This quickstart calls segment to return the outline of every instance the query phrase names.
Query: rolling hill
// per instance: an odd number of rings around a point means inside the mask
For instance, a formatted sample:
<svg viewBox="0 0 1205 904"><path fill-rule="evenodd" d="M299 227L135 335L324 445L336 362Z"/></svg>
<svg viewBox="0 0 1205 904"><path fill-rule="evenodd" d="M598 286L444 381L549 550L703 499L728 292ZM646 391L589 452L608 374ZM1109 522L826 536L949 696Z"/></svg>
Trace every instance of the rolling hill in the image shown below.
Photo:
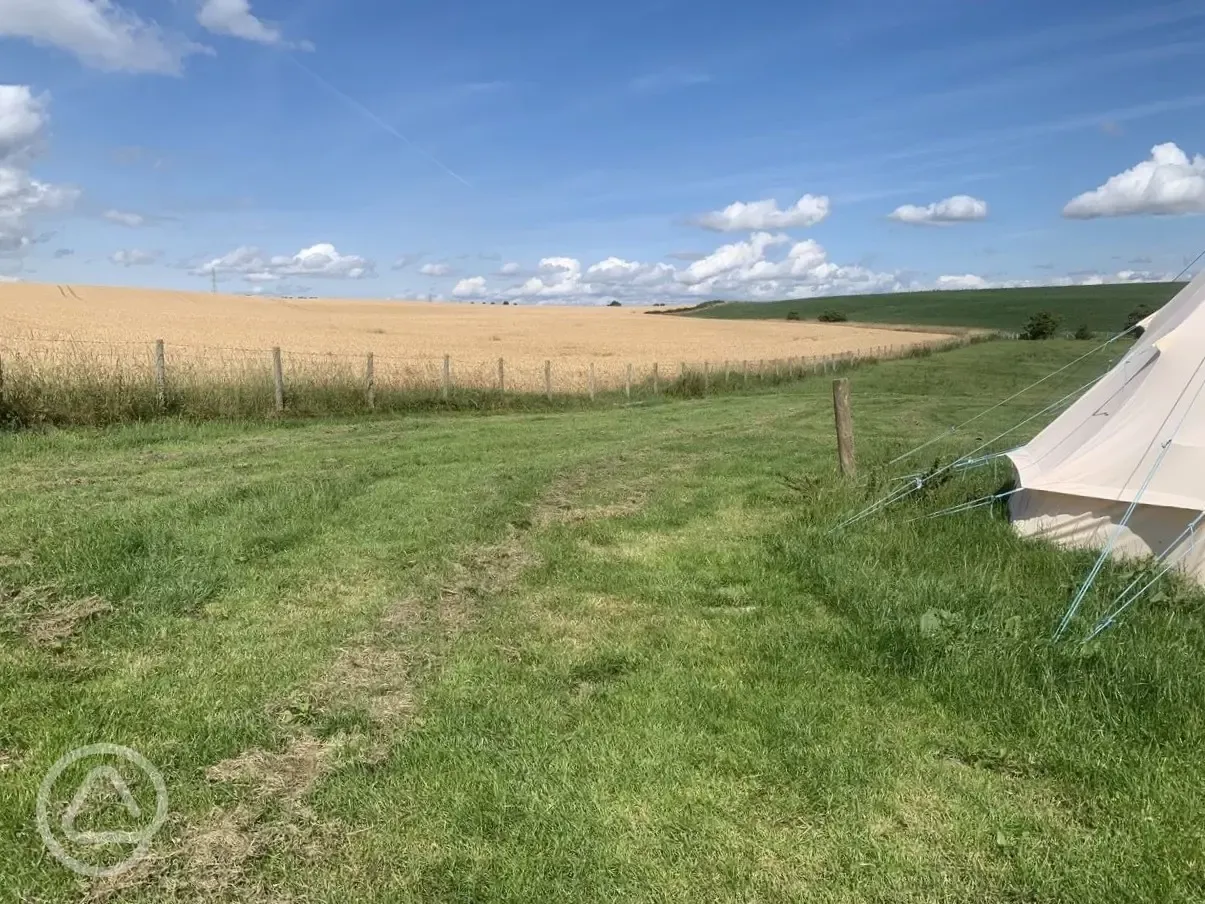
<svg viewBox="0 0 1205 904"><path fill-rule="evenodd" d="M1124 327L1127 315L1141 304L1156 308L1170 299L1182 285L1178 283L1139 283L1110 285L922 292L757 302L711 302L682 313L686 316L725 319L784 319L792 311L807 321L829 311L840 312L853 322L896 324L956 326L1016 331L1021 329L1032 314L1045 310L1059 317L1063 329L1073 330L1082 325L1095 332L1118 332Z"/></svg>

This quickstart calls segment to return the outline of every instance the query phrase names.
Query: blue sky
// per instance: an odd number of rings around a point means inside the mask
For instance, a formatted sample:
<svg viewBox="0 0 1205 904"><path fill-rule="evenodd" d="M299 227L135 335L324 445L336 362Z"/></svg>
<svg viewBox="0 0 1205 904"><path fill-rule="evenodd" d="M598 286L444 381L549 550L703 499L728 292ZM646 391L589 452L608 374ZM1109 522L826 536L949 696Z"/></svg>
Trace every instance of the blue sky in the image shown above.
<svg viewBox="0 0 1205 904"><path fill-rule="evenodd" d="M1205 212L1204 4L1011 0L741 4L711 0L615 0L606 4L357 0L0 0L0 147L0 278L207 289L215 271L224 290L320 295L514 300L535 303L778 297L917 288L1128 279L1175 275L1205 244L1197 213Z"/></svg>

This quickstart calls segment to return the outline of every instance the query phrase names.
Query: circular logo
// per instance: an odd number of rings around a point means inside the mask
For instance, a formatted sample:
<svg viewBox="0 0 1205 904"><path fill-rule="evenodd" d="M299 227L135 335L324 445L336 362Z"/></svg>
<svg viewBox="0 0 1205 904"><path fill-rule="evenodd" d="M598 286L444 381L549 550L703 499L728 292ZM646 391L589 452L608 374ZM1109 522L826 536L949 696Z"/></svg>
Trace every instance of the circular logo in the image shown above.
<svg viewBox="0 0 1205 904"><path fill-rule="evenodd" d="M168 808L167 789L161 774L145 757L128 747L101 743L75 749L58 759L43 779L36 798L36 818L39 831L46 847L59 862L76 873L92 877L111 877L127 871L148 853L153 838L165 822ZM75 790L68 805L58 818L57 833L52 823L52 800L63 801L64 797L52 797L56 785L67 770L83 760L96 761ZM96 808L98 797L108 797L105 816L117 824L106 830L94 829L83 830L76 824L90 807ZM131 780L137 788L148 780L155 790L154 814L148 814L131 790ZM97 852L100 863L87 862L67 851L67 843L78 854L89 848ZM131 776L130 763L141 773L141 777ZM113 811L124 809L124 816ZM112 862L118 852L123 856ZM131 824L142 827L130 830Z"/></svg>

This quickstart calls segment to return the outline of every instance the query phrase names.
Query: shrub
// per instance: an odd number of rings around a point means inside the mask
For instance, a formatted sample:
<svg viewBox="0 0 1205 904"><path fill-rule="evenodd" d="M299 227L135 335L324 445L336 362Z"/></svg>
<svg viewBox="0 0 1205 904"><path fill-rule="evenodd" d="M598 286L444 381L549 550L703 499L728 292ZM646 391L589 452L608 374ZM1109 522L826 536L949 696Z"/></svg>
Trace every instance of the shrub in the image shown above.
<svg viewBox="0 0 1205 904"><path fill-rule="evenodd" d="M613 300L607 304L608 307L618 307L622 306L621 302L617 300Z"/></svg>
<svg viewBox="0 0 1205 904"><path fill-rule="evenodd" d="M1076 330L1074 334L1074 339L1079 340L1090 340L1094 338L1094 334L1087 325L1081 325Z"/></svg>
<svg viewBox="0 0 1205 904"><path fill-rule="evenodd" d="M1142 304L1131 312L1127 317L1123 332L1130 334L1135 338L1141 337L1143 330L1138 324L1156 311L1148 305Z"/></svg>
<svg viewBox="0 0 1205 904"><path fill-rule="evenodd" d="M1043 311L1032 315L1021 333L1020 339L1029 340L1042 340L1054 337L1057 332L1060 323L1059 318L1049 312Z"/></svg>
<svg viewBox="0 0 1205 904"><path fill-rule="evenodd" d="M786 319L789 321L799 321L801 317L798 311L791 311L786 314Z"/></svg>
<svg viewBox="0 0 1205 904"><path fill-rule="evenodd" d="M831 323L848 322L848 316L842 312L834 310L829 310L820 314L817 318L820 322Z"/></svg>

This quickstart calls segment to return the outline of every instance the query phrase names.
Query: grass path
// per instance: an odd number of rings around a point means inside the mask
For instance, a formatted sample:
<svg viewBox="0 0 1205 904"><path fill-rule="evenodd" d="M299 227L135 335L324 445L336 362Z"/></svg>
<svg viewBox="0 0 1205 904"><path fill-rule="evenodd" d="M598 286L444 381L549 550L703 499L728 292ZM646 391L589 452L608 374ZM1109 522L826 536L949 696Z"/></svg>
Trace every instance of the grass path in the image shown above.
<svg viewBox="0 0 1205 904"><path fill-rule="evenodd" d="M991 489L991 474L946 484L920 503L839 536L827 528L875 490L836 483L828 389L820 380L774 394L735 396L618 411L269 426L168 426L0 437L0 632L0 900L559 901L1193 901L1205 893L1200 751L1205 735L1201 614L1197 597L1148 605L1087 656L1044 641L1086 559L1021 542L988 513L905 524L911 517ZM43 852L30 815L39 777L64 750L96 740L131 745L163 769L172 794L172 817L144 868L119 880L82 887ZM854 374L855 420L863 463L881 462L1075 356L1078 344L992 343L924 360L893 362ZM1081 369L1004 409L982 426L985 439L1086 379Z"/></svg>

